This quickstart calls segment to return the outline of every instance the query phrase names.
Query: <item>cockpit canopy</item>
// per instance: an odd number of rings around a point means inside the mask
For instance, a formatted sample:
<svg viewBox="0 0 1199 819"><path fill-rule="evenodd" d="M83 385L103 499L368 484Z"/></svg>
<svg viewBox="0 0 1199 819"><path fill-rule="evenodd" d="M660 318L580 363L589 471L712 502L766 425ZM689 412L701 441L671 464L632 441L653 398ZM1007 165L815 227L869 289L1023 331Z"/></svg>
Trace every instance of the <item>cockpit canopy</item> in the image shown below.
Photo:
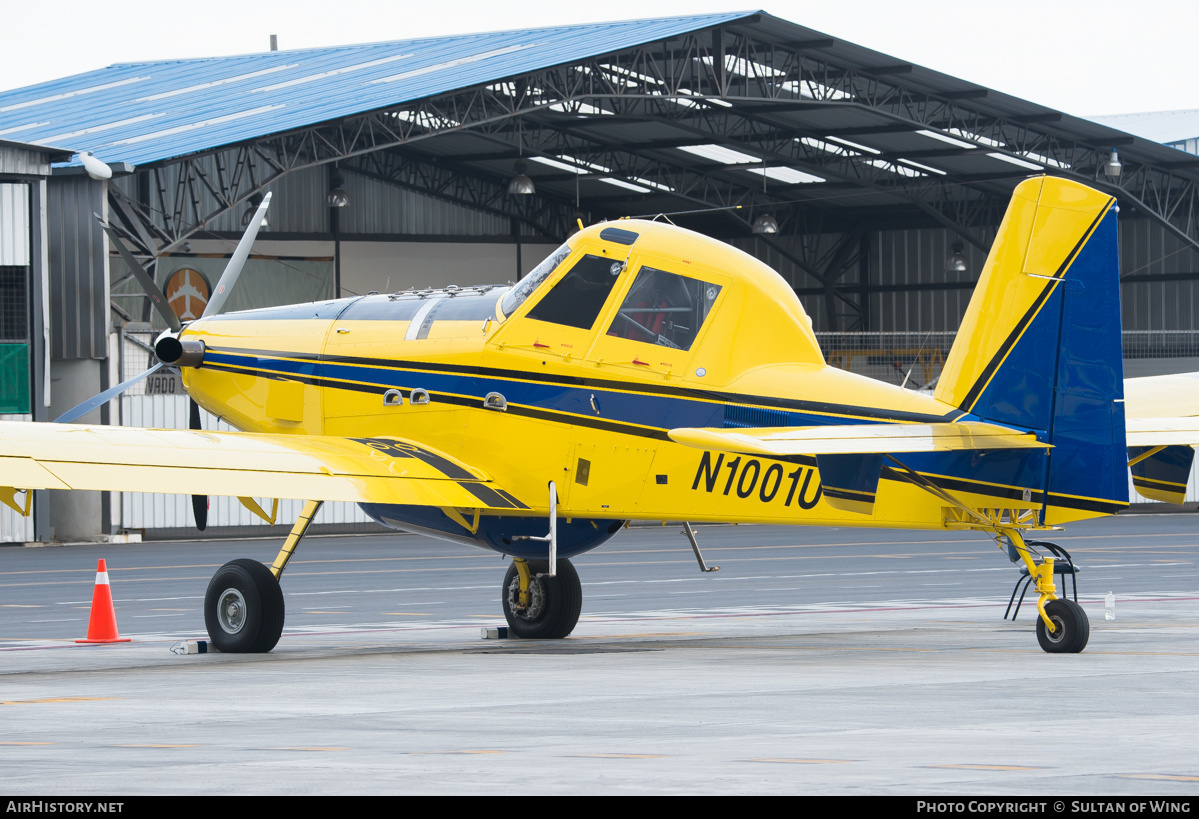
<svg viewBox="0 0 1199 819"><path fill-rule="evenodd" d="M603 360L600 350L610 350L609 361L620 360L632 351L632 360L639 364L636 348L665 348L678 352L659 364L677 373L686 367L679 354L691 352L702 336L706 363L698 369L713 373L709 383L770 363L823 364L809 320L791 287L766 265L727 244L667 224L631 220L584 229L552 253L499 300L499 318L507 323L529 324L537 349L567 348L581 358L590 349L592 358ZM635 344L614 347L614 338ZM589 333L585 341L577 331Z"/></svg>

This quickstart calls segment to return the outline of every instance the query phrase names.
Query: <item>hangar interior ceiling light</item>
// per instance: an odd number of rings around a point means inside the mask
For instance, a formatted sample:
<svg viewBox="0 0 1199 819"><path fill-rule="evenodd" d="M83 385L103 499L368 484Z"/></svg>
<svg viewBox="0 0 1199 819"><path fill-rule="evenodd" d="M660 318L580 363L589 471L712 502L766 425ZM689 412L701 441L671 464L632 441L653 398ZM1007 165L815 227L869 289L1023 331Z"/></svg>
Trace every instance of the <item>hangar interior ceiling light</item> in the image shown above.
<svg viewBox="0 0 1199 819"><path fill-rule="evenodd" d="M589 173L586 169L551 158L538 156L530 157L531 161L559 169L571 172L576 174L583 175Z"/></svg>
<svg viewBox="0 0 1199 819"><path fill-rule="evenodd" d="M997 152L989 152L987 156L1025 169L1038 171L1043 170L1043 166Z"/></svg>
<svg viewBox="0 0 1199 819"><path fill-rule="evenodd" d="M703 144L691 146L681 146L676 149L699 157L726 164L740 164L761 163L761 158L715 144Z"/></svg>
<svg viewBox="0 0 1199 819"><path fill-rule="evenodd" d="M991 147L1003 148L1007 145L1001 141L978 134L973 133L959 128L949 128L949 133L957 135L969 140Z"/></svg>
<svg viewBox="0 0 1199 819"><path fill-rule="evenodd" d="M920 135L957 147L965 149L975 149L979 146L935 131L922 129L915 132Z"/></svg>
<svg viewBox="0 0 1199 819"><path fill-rule="evenodd" d="M778 223L771 215L763 214L756 218L752 226L752 232L755 234L770 235L777 234L779 229Z"/></svg>
<svg viewBox="0 0 1199 819"><path fill-rule="evenodd" d="M761 175L767 178L787 184L802 184L826 182L824 178L789 167L763 167L743 169L749 172Z"/></svg>
<svg viewBox="0 0 1199 819"><path fill-rule="evenodd" d="M859 156L860 153L845 147L811 137L802 137L795 140L809 147L839 156Z"/></svg>
<svg viewBox="0 0 1199 819"><path fill-rule="evenodd" d="M533 195L536 191L535 186L532 180L526 175L527 165L523 160L517 160L514 167L516 174L510 181L508 185L507 192L512 195Z"/></svg>
<svg viewBox="0 0 1199 819"><path fill-rule="evenodd" d="M929 175L913 167L909 167L905 165L898 164L882 158L872 158L863 160L865 164L893 173L897 175L912 178L924 177Z"/></svg>
<svg viewBox="0 0 1199 819"><path fill-rule="evenodd" d="M344 189L344 180L340 172L335 169L331 175L330 180L330 189L327 194L326 199L327 206L333 208L341 208L346 207L349 203L349 198L347 193Z"/></svg>
<svg viewBox="0 0 1199 819"><path fill-rule="evenodd" d="M945 272L950 273L967 273L969 268L967 260L964 254L964 242L960 241L954 241L951 245L952 254L948 257L945 267Z"/></svg>
<svg viewBox="0 0 1199 819"><path fill-rule="evenodd" d="M243 227L248 227L258 207L263 202L263 197L261 193L254 193L249 200L249 206L242 216L241 223ZM269 227L267 215L264 213L261 222L261 228L265 229Z"/></svg>
<svg viewBox="0 0 1199 819"><path fill-rule="evenodd" d="M939 175L944 176L948 174L944 171L909 159L901 158L897 161L906 165Z"/></svg>
<svg viewBox="0 0 1199 819"><path fill-rule="evenodd" d="M1122 164L1119 159L1117 150L1113 148L1107 161L1103 166L1104 173L1109 179L1118 180L1122 172Z"/></svg>
<svg viewBox="0 0 1199 819"><path fill-rule="evenodd" d="M827 139L868 153L877 155L881 153L880 150L842 138L829 135Z"/></svg>

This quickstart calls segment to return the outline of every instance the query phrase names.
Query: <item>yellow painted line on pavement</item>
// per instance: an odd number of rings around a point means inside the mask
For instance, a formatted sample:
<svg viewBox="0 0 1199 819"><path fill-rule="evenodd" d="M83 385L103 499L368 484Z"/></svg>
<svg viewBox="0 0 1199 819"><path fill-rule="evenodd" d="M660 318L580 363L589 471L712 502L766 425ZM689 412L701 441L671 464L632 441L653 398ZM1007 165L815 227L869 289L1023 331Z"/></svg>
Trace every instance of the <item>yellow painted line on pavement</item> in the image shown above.
<svg viewBox="0 0 1199 819"><path fill-rule="evenodd" d="M199 744L118 744L106 746L116 748L152 748L157 749L180 748L186 748L203 747Z"/></svg>
<svg viewBox="0 0 1199 819"><path fill-rule="evenodd" d="M120 697L60 697L58 698L46 698L22 700L0 700L0 705L46 704L51 703L79 702L102 701L124 699Z"/></svg>
<svg viewBox="0 0 1199 819"><path fill-rule="evenodd" d="M1123 778L1172 781L1199 781L1199 776L1174 775L1160 774L1129 774L1120 776Z"/></svg>
<svg viewBox="0 0 1199 819"><path fill-rule="evenodd" d="M30 741L0 741L0 745L7 746L45 746L58 744L54 742Z"/></svg>
<svg viewBox="0 0 1199 819"><path fill-rule="evenodd" d="M822 759L792 758L754 758L752 759L742 760L747 762L774 763L807 764L838 764L854 762L856 760Z"/></svg>
<svg viewBox="0 0 1199 819"><path fill-rule="evenodd" d="M953 769L976 770L1010 771L1039 770L1045 769L1041 766L1024 766L1002 765L976 764L944 764L942 765L932 765L920 766L927 768L940 768Z"/></svg>
<svg viewBox="0 0 1199 819"><path fill-rule="evenodd" d="M497 750L482 749L478 750L460 750L438 751L418 751L408 752L408 755L474 755L503 754L510 753L510 751L504 750Z"/></svg>
<svg viewBox="0 0 1199 819"><path fill-rule="evenodd" d="M343 751L350 749L343 747L317 746L286 746L284 747L269 747L260 750L298 751L315 751L320 752Z"/></svg>
<svg viewBox="0 0 1199 819"><path fill-rule="evenodd" d="M578 758L601 758L624 759L650 759L667 758L674 755L652 754L634 754L612 753L596 753L592 754L576 754L570 756Z"/></svg>

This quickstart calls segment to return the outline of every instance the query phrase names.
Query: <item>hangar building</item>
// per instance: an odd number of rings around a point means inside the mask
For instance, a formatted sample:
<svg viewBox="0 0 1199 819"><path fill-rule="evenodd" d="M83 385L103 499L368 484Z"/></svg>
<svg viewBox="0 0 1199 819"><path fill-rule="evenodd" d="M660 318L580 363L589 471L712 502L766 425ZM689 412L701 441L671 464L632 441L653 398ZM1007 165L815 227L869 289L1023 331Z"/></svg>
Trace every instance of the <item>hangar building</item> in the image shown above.
<svg viewBox="0 0 1199 819"><path fill-rule="evenodd" d="M128 63L0 94L0 138L93 153L114 171L109 181L84 175L78 157L55 167L45 201L59 228L50 239L48 337L55 380L51 417L83 397L144 369L155 317L91 215L98 212L120 229L161 283L215 281L258 197L274 192L269 222L228 309L367 292L517 279L583 222L655 214L741 247L775 267L798 291L832 362L918 385L930 383L963 312L1012 188L1029 174L1048 173L1074 178L1120 197L1124 315L1129 372L1183 364L1198 353L1199 157L1101 123L1084 120L854 45L764 13L725 13L160 62ZM185 498L128 495L101 501L104 531L185 527ZM110 412L123 423L175 425L186 413L169 378L128 393ZM252 523L235 505L213 511L218 526ZM59 522L57 534L95 535L91 519ZM357 511L326 506L325 521L351 523Z"/></svg>

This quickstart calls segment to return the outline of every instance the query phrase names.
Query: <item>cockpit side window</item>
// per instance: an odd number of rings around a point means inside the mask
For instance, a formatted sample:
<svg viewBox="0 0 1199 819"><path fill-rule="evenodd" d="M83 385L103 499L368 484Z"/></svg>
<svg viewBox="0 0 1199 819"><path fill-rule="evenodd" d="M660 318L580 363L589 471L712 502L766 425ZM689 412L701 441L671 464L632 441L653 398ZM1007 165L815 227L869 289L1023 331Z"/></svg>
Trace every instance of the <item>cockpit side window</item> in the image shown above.
<svg viewBox="0 0 1199 819"><path fill-rule="evenodd" d="M689 350L721 290L722 286L648 267L643 266L613 321L607 335L683 350Z"/></svg>
<svg viewBox="0 0 1199 819"><path fill-rule="evenodd" d="M504 296L501 302L501 308L505 317L511 316L527 299L558 267L571 254L571 248L565 243L539 264Z"/></svg>
<svg viewBox="0 0 1199 819"><path fill-rule="evenodd" d="M594 324L623 268L622 263L609 258L588 254L580 259L527 314L527 318L589 330Z"/></svg>

